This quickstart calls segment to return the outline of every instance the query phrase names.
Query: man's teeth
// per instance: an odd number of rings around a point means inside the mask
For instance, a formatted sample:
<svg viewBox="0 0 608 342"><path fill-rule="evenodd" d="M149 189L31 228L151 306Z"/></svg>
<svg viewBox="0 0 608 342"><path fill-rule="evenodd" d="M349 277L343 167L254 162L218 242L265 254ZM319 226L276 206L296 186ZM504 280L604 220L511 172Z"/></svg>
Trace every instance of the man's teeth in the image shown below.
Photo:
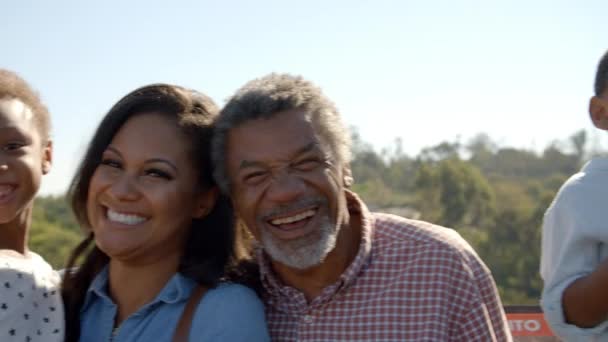
<svg viewBox="0 0 608 342"><path fill-rule="evenodd" d="M135 225L141 223L147 219L145 218L137 215L120 213L110 209L108 209L107 214L108 219L111 221L123 224L130 225Z"/></svg>
<svg viewBox="0 0 608 342"><path fill-rule="evenodd" d="M5 196L9 194L13 191L14 187L15 186L9 185L0 185L0 197L1 197Z"/></svg>
<svg viewBox="0 0 608 342"><path fill-rule="evenodd" d="M315 214L315 210L309 210L293 216L280 218L276 219L270 221L271 224L275 225L279 225L292 223L298 221L311 217Z"/></svg>

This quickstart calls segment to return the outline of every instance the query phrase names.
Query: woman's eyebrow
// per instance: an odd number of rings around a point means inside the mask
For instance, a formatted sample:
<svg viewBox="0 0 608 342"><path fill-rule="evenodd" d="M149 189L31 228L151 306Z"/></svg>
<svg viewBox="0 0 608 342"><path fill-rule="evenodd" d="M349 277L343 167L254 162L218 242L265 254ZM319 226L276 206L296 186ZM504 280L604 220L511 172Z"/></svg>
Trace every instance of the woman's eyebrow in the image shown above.
<svg viewBox="0 0 608 342"><path fill-rule="evenodd" d="M165 164L171 168L176 173L178 173L178 169L176 165L172 162L166 159L162 158L150 158L145 161L146 164L151 163L161 163ZM119 150L110 145L105 150L110 151L116 154L123 159L122 155Z"/></svg>

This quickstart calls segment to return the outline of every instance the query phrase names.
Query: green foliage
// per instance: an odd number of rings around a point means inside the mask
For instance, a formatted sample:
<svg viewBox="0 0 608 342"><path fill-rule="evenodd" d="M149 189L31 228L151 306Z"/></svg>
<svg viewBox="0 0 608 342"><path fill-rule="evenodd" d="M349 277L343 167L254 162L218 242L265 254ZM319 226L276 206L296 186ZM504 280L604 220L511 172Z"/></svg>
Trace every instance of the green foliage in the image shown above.
<svg viewBox="0 0 608 342"><path fill-rule="evenodd" d="M39 254L55 268L59 269L64 267L69 256L74 247L81 241L82 235L78 226L72 215L66 202L64 196L54 197L38 197L35 202L32 223L29 240L29 246L31 250Z"/></svg>
<svg viewBox="0 0 608 342"><path fill-rule="evenodd" d="M494 195L488 183L477 167L450 155L450 158L434 162L421 162L420 166L416 175L415 188L420 200L420 207L423 217L433 217L432 221L446 226L455 227L463 226L474 227L480 227L491 222L494 209Z"/></svg>
<svg viewBox="0 0 608 342"><path fill-rule="evenodd" d="M35 201L34 210L34 217L38 219L78 233L80 232L80 228L76 221L72 212L68 205L66 198L63 196L45 196L41 197L37 197Z"/></svg>
<svg viewBox="0 0 608 342"><path fill-rule="evenodd" d="M81 235L72 231L53 224L49 224L42 221L35 221L32 225L30 236L29 245L30 249L44 257L46 261L50 263L54 268L59 269L64 267L72 250L82 239Z"/></svg>
<svg viewBox="0 0 608 342"><path fill-rule="evenodd" d="M392 155L376 154L369 145L358 141L360 149L354 153L353 172L356 183L354 188L369 205L381 211L385 207L399 205L417 210L421 215L421 219L454 228L471 244L492 271L503 300L504 304L538 304L542 283L538 273L540 253L541 228L543 215L561 184L572 174L578 171L586 155L586 133L582 131L574 134L566 142L550 144L541 154L532 151L498 146L486 135L480 134L466 144L455 142L442 142L435 146L423 149L415 159L399 153Z"/></svg>

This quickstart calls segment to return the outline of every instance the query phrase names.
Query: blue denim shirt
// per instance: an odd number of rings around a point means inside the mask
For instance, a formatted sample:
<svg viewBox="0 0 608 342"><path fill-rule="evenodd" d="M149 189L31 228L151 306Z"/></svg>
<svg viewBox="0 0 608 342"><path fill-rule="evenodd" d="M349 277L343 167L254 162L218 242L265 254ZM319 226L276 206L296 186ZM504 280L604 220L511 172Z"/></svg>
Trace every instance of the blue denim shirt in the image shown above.
<svg viewBox="0 0 608 342"><path fill-rule="evenodd" d="M94 280L88 290L80 316L81 324L80 340L89 342L158 341L171 341L180 316L192 290L196 285L194 281L179 274L174 275L155 299L141 308L123 321L112 340L112 334L117 307L108 294L108 268L106 267ZM199 304L194 315L190 332L190 341L269 341L262 303L251 289L237 284L224 283L213 289L208 290ZM125 286L145 286L145 284L133 283Z"/></svg>

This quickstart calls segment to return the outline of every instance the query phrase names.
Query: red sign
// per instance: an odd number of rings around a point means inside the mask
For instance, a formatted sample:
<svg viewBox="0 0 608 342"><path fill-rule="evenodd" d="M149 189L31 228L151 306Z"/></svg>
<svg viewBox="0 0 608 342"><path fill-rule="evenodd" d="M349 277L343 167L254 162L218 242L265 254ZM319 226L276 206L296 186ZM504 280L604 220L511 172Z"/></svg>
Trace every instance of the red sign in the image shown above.
<svg viewBox="0 0 608 342"><path fill-rule="evenodd" d="M506 314L508 321L509 327L513 336L555 336L544 319L543 313L508 313Z"/></svg>

